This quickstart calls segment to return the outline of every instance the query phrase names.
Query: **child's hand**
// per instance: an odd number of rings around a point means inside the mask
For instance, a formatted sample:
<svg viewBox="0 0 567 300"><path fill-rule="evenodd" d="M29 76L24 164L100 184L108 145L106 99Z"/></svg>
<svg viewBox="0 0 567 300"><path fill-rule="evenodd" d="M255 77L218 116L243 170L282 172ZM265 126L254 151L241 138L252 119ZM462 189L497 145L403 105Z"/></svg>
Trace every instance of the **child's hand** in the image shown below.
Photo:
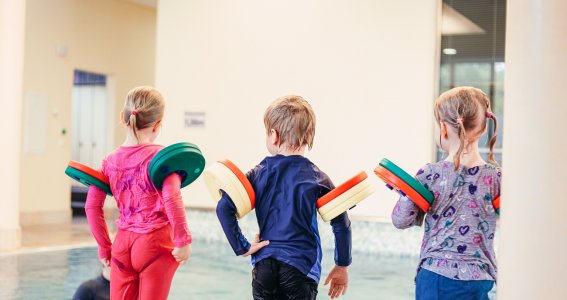
<svg viewBox="0 0 567 300"><path fill-rule="evenodd" d="M332 299L337 298L341 295L345 295L347 290L348 284L348 267L344 266L335 266L331 271L325 281L326 286L329 282L331 283L328 294Z"/></svg>
<svg viewBox="0 0 567 300"><path fill-rule="evenodd" d="M191 248L190 244L187 245L179 248L175 247L172 252L173 257L175 258L178 263L182 265L186 263L188 260L190 256L191 252Z"/></svg>
<svg viewBox="0 0 567 300"><path fill-rule="evenodd" d="M250 249L245 253L241 255L245 257L246 257L255 253L264 247L270 244L268 240L260 242L260 238L259 234L256 234L254 241L251 244Z"/></svg>
<svg viewBox="0 0 567 300"><path fill-rule="evenodd" d="M110 259L108 258L99 258L99 260L104 267L110 267Z"/></svg>

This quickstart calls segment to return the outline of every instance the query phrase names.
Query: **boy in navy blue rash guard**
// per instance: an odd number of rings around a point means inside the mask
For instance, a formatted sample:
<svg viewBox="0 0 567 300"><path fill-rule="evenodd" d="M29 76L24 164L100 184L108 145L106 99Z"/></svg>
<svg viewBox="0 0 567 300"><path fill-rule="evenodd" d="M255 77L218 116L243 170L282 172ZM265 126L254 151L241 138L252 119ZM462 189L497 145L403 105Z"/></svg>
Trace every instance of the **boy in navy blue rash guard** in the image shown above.
<svg viewBox="0 0 567 300"><path fill-rule="evenodd" d="M236 208L225 192L217 206L217 215L227 238L235 253L244 256L252 255L252 262L254 266L252 283L254 299L316 299L318 282L320 278L322 253L317 223L316 200L334 188L330 178L303 155L306 147L312 148L315 129L315 115L310 105L301 96L286 96L276 100L267 109L264 116L266 131L266 145L271 155L246 174L256 193L255 211L260 231L253 243L249 243L241 232L236 217ZM348 267L351 262L351 235L350 222L346 211L331 221L335 240L335 265L324 284L331 283L328 294L334 299L346 293L348 283Z"/></svg>

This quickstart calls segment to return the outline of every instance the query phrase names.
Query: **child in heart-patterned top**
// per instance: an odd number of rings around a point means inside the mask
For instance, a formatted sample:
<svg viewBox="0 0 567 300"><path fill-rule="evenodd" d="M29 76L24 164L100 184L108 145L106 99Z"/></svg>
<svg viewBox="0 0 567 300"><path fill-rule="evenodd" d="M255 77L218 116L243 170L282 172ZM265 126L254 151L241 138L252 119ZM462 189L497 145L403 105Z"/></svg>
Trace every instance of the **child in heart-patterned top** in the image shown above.
<svg viewBox="0 0 567 300"><path fill-rule="evenodd" d="M434 194L435 199L425 216L414 203L405 197L401 197L394 208L392 215L393 224L398 228L403 229L424 223L424 235L416 279L416 299L488 299L488 292L492 289L497 277L497 268L493 245L497 216L491 201L500 194L501 171L494 159L493 148L496 141L496 117L492 114L488 97L480 89L469 87L458 87L445 92L436 100L434 110L436 126L437 145L449 155L444 161L428 164L419 170L415 178ZM494 134L490 142L490 152L487 163L482 158L478 149L479 138L486 132L488 118L494 121Z"/></svg>

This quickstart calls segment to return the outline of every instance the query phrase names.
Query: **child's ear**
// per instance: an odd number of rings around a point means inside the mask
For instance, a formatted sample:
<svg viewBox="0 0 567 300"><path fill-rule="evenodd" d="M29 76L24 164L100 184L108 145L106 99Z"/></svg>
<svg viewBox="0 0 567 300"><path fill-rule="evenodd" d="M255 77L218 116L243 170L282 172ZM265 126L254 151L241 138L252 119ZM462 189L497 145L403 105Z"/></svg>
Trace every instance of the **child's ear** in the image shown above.
<svg viewBox="0 0 567 300"><path fill-rule="evenodd" d="M447 126L445 122L440 122L440 130L441 136L445 139L449 138L448 137Z"/></svg>
<svg viewBox="0 0 567 300"><path fill-rule="evenodd" d="M277 147L279 147L279 136L278 132L274 129L271 129L270 132L270 140L271 144Z"/></svg>
<svg viewBox="0 0 567 300"><path fill-rule="evenodd" d="M161 120L160 120L156 122L153 127L152 132L155 132L159 130L161 126Z"/></svg>
<svg viewBox="0 0 567 300"><path fill-rule="evenodd" d="M120 114L120 121L122 125L126 125L124 119L124 111L121 111Z"/></svg>

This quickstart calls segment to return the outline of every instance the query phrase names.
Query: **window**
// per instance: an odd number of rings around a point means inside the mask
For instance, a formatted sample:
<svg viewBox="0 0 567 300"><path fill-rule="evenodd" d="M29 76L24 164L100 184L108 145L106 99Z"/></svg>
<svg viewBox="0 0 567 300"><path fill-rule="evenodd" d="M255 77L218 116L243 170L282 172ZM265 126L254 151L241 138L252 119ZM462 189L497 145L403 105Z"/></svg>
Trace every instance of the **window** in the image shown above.
<svg viewBox="0 0 567 300"><path fill-rule="evenodd" d="M491 98L492 109L498 120L498 138L495 148L495 157L498 162L502 163L501 150L502 143L504 82L505 62L504 56L506 0L443 0L441 52L440 78L439 94L457 86L474 86L483 90ZM487 159L489 150L488 142L493 134L493 123L489 122L488 134L483 137L479 143L481 154ZM437 159L441 159L446 155L437 149Z"/></svg>

